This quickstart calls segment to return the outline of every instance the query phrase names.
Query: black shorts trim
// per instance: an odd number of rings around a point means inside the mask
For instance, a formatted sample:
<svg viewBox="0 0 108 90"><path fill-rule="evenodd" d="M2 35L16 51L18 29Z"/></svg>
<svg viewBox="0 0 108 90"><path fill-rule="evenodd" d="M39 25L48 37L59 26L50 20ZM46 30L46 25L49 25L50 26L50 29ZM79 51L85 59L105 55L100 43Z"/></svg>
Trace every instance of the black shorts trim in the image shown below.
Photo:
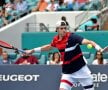
<svg viewBox="0 0 108 90"><path fill-rule="evenodd" d="M89 86L84 86L84 89L88 89L93 87L93 85L87 85Z"/></svg>

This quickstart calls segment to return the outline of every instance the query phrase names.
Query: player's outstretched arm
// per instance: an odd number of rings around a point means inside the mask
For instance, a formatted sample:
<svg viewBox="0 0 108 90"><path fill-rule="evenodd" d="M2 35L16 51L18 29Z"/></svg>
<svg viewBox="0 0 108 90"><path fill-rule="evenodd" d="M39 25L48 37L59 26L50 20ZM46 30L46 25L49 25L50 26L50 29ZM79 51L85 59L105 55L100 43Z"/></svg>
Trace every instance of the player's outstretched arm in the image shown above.
<svg viewBox="0 0 108 90"><path fill-rule="evenodd" d="M48 45L45 45L41 47L34 48L30 50L26 50L26 53L31 54L35 52L47 51L53 48L52 47L49 43Z"/></svg>
<svg viewBox="0 0 108 90"><path fill-rule="evenodd" d="M102 53L103 50L98 44L93 41L87 39L83 39L82 44L87 44L85 45L90 44L98 51L101 51Z"/></svg>

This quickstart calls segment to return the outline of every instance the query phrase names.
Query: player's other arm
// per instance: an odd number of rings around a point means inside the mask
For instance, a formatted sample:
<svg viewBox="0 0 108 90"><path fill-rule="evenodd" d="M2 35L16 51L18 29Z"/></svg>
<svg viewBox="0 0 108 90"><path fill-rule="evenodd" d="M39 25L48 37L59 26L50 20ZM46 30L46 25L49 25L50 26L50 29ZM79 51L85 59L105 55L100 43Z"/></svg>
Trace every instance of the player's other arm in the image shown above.
<svg viewBox="0 0 108 90"><path fill-rule="evenodd" d="M98 44L93 41L87 39L83 39L82 42L82 44L87 44L85 45L90 44L95 48L95 49L102 52L103 50Z"/></svg>
<svg viewBox="0 0 108 90"><path fill-rule="evenodd" d="M47 51L53 48L50 44L46 45L40 47L34 48L30 50L27 50L26 53L31 54L35 52Z"/></svg>

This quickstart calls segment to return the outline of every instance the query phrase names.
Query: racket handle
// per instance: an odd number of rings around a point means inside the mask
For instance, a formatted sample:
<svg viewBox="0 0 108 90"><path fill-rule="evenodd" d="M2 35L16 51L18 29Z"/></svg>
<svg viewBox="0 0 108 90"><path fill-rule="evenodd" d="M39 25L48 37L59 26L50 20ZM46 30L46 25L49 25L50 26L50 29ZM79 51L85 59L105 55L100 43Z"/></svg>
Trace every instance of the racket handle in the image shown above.
<svg viewBox="0 0 108 90"><path fill-rule="evenodd" d="M24 50L18 49L19 52L26 53Z"/></svg>
<svg viewBox="0 0 108 90"><path fill-rule="evenodd" d="M25 51L14 47L13 45L12 47L13 49L22 53L27 53Z"/></svg>

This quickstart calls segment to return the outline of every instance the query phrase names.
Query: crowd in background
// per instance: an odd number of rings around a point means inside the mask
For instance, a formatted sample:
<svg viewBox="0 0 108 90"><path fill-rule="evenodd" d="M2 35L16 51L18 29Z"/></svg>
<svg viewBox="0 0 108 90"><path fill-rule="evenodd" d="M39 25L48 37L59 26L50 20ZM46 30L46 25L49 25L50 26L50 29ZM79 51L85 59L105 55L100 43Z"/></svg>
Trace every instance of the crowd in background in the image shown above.
<svg viewBox="0 0 108 90"><path fill-rule="evenodd" d="M19 16L17 15L25 14L28 9L28 4L26 0L1 0L0 3L0 22L1 26L7 25L9 23L17 17Z"/></svg>
<svg viewBox="0 0 108 90"><path fill-rule="evenodd" d="M18 54L19 53L14 53L15 57L16 56L14 59L16 60L13 60L13 59L14 55L12 58L12 54L10 57L10 54L6 51L2 51L0 57L0 65L11 64L25 65L35 64L39 64L39 61L37 57L33 55L24 53Z"/></svg>
<svg viewBox="0 0 108 90"><path fill-rule="evenodd" d="M12 60L12 56L11 58L9 54L7 51L3 51L0 56L0 65L13 64L24 65L28 65L35 64L33 65L39 64L39 59L35 56L31 54L28 55L28 54L23 53L16 57L15 60ZM52 65L62 65L63 63L62 59L61 61L61 56L59 52L57 51L53 52L49 52L48 54L48 57L45 63L43 64ZM108 59L107 59L103 57L103 53L99 51L97 51L94 55L94 57L91 64L93 65L107 65L108 63ZM90 65L90 63L88 63L88 59L87 61L86 57L84 57L85 62Z"/></svg>
<svg viewBox="0 0 108 90"><path fill-rule="evenodd" d="M0 27L1 27L8 24L9 23L16 20L18 17L23 16L29 13L29 12L33 12L40 11L40 12L47 11L66 11L81 10L98 10L105 6L104 4L106 3L104 1L106 0L0 0Z"/></svg>

